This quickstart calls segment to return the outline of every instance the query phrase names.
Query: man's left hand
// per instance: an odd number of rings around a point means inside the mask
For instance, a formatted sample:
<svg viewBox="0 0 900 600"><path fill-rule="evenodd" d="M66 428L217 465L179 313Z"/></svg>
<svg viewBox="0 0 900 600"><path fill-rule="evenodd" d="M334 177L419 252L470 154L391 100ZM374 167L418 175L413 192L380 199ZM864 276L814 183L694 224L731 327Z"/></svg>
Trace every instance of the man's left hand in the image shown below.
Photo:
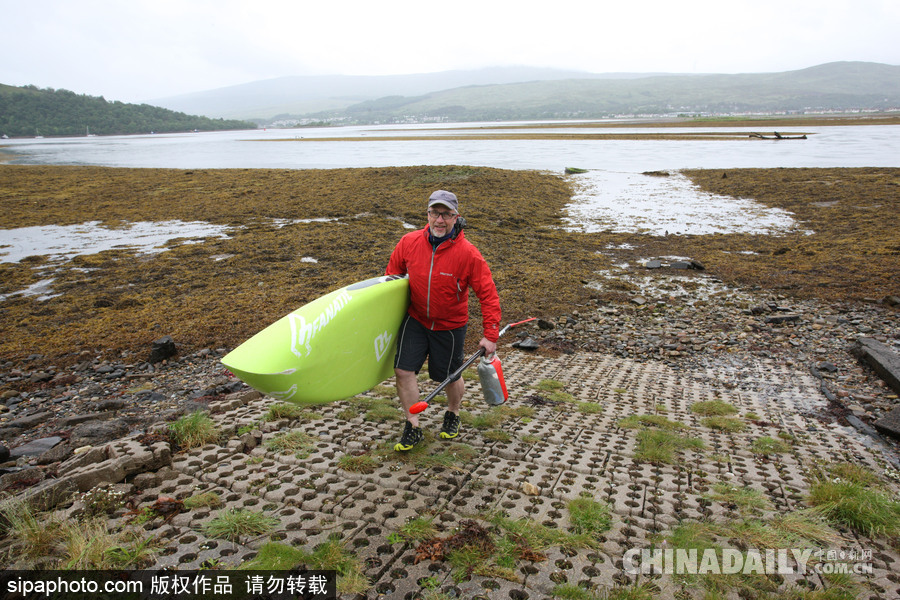
<svg viewBox="0 0 900 600"><path fill-rule="evenodd" d="M483 337L479 342L479 346L485 348L485 355L489 356L495 353L497 348L497 344L488 340L488 339Z"/></svg>

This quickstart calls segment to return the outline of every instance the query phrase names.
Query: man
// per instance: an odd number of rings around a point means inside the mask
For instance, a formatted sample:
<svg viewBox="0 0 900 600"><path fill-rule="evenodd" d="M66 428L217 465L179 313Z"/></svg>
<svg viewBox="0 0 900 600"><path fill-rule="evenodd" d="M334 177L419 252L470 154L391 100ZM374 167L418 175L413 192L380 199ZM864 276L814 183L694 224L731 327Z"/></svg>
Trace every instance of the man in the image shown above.
<svg viewBox="0 0 900 600"><path fill-rule="evenodd" d="M495 352L501 314L498 294L488 265L476 247L466 240L463 230L466 221L460 216L458 198L449 191L439 190L430 195L427 205L427 227L402 236L392 253L386 271L387 275L409 275L410 306L400 328L394 366L398 393L406 418L403 435L393 449L402 452L410 450L424 438L417 415L410 413L410 408L419 401L417 374L428 357L429 375L433 381L443 381L464 363L464 343L468 320L468 289L473 289L481 305L483 336L479 343L488 355ZM445 388L448 404L440 434L441 439L454 439L459 433L459 415L464 389L464 381L458 377Z"/></svg>

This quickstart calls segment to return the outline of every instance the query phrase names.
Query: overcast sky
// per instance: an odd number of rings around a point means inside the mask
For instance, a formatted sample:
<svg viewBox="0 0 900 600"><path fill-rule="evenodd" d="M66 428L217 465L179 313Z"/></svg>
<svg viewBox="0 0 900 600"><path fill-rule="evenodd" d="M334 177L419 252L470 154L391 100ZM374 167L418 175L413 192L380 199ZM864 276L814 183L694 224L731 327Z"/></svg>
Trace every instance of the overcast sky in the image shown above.
<svg viewBox="0 0 900 600"><path fill-rule="evenodd" d="M393 0L0 0L0 84L59 88L125 102L138 102L283 76L321 74L370 75L403 74L514 65L575 69L597 73L616 72L740 73L795 70L833 61L868 61L900 65L900 0L647 0L631 1L574 0L536 3L520 0L456 0L449 2Z"/></svg>

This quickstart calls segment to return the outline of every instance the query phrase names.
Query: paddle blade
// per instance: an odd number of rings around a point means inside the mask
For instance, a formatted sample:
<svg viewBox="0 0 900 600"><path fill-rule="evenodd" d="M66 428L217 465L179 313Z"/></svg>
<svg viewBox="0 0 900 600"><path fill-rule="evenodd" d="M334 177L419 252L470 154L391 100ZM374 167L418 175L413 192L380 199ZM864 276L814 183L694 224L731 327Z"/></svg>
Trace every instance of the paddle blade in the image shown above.
<svg viewBox="0 0 900 600"><path fill-rule="evenodd" d="M428 408L428 404L420 401L416 403L410 407L409 412L413 414L417 414L420 413Z"/></svg>

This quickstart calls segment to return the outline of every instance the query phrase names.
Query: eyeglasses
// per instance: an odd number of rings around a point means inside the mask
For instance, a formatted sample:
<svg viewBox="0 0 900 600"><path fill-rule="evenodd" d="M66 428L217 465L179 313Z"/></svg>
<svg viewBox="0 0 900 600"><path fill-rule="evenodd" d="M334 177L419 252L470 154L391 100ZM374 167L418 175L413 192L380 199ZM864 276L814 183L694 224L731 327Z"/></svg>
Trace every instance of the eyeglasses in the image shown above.
<svg viewBox="0 0 900 600"><path fill-rule="evenodd" d="M443 218L445 221L449 221L451 219L456 217L457 215L456 213L448 212L440 212L429 209L427 212L429 216L435 219L439 217Z"/></svg>

